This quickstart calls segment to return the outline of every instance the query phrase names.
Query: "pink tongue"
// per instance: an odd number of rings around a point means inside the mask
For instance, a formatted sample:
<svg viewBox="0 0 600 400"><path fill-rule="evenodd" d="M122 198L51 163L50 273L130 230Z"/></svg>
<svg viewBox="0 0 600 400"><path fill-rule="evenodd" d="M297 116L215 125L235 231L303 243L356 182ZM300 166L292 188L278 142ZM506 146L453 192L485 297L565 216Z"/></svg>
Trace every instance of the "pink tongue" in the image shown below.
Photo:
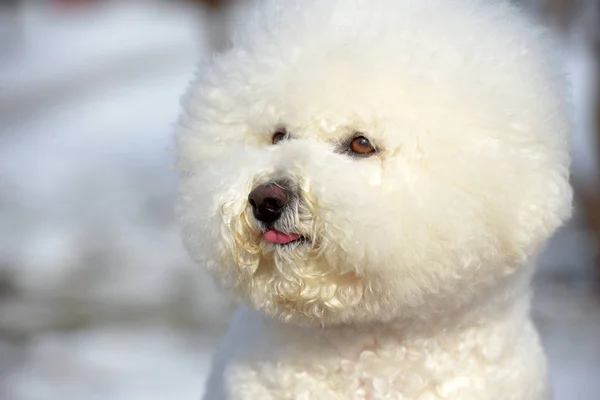
<svg viewBox="0 0 600 400"><path fill-rule="evenodd" d="M269 230L264 233L264 239L269 242L277 244L286 244L294 241L299 239L300 235L293 233L288 234L274 230Z"/></svg>

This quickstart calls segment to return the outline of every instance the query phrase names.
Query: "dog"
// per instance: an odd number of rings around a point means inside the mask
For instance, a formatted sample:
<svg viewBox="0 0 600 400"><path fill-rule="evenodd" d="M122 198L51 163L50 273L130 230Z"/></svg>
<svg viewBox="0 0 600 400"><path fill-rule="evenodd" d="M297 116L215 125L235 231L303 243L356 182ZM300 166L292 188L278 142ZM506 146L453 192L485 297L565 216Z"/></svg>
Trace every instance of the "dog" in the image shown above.
<svg viewBox="0 0 600 400"><path fill-rule="evenodd" d="M210 273L241 304L215 357L205 396L209 400L341 399L464 400L543 400L551 397L545 357L530 315L530 283L536 257L549 237L571 216L568 97L551 35L508 1L466 0L264 0L238 28L229 49L202 62L196 79L183 100L184 110L175 144L181 180L177 209L186 246L193 259Z"/></svg>

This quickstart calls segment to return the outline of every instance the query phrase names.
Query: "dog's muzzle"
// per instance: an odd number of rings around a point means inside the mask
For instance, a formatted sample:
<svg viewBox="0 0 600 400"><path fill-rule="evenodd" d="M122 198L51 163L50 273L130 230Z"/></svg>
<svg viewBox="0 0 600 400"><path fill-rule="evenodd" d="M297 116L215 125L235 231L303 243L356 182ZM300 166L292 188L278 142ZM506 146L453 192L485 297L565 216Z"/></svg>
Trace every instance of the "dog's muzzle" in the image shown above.
<svg viewBox="0 0 600 400"><path fill-rule="evenodd" d="M252 208L254 217L259 221L269 224L276 222L280 218L285 207L290 203L291 197L290 191L284 184L277 182L270 182L258 186L248 195L248 200Z"/></svg>

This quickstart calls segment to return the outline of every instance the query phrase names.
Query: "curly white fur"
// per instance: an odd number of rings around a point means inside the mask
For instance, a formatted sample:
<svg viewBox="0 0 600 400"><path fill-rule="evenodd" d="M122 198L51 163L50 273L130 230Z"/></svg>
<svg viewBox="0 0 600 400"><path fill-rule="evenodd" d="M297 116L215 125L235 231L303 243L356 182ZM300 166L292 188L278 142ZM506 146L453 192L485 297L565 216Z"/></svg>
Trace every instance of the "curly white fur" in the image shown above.
<svg viewBox="0 0 600 400"><path fill-rule="evenodd" d="M568 181L568 121L562 80L547 34L507 2L479 0L264 0L238 31L231 49L205 62L185 100L185 110L177 143L182 182L178 208L189 253L250 308L242 308L218 355L206 399L378 399L543 400L548 396L544 357L529 317L529 284L535 258L543 244L570 214L571 192ZM301 235L305 239L285 246L268 243L262 237L267 226L254 218L247 196L260 183L284 181L296 196L273 228ZM371 139L380 152L369 158L352 157L339 149L357 132ZM271 135L285 127L290 138L272 146Z"/></svg>

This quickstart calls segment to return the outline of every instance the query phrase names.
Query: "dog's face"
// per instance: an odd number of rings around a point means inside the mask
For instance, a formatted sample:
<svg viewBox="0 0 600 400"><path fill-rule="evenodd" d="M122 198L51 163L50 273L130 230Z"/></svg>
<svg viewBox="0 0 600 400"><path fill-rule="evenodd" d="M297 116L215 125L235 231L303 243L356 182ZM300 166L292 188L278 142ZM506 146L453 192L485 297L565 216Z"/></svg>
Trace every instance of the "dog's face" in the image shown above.
<svg viewBox="0 0 600 400"><path fill-rule="evenodd" d="M536 32L508 6L465 1L468 12L446 2L382 1L376 5L359 0L272 3L240 34L233 49L206 64L185 102L187 111L178 140L179 163L183 176L179 208L189 252L242 299L263 312L291 321L327 324L415 317L430 318L473 301L524 266L569 213L571 194L568 183L567 124L561 95Z"/></svg>

